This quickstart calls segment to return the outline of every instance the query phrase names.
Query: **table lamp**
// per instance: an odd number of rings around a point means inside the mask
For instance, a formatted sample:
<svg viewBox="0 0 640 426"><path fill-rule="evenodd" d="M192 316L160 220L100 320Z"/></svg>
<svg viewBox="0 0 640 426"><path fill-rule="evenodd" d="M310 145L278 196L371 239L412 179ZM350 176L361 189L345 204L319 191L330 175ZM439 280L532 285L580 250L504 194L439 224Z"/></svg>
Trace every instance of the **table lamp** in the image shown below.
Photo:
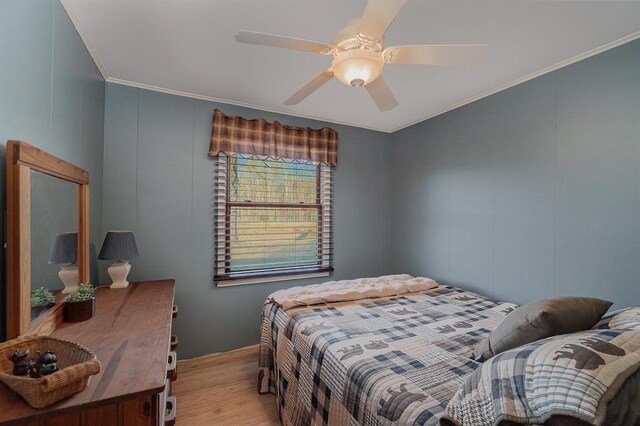
<svg viewBox="0 0 640 426"><path fill-rule="evenodd" d="M58 275L64 285L63 294L73 293L78 287L79 277L77 261L78 253L78 236L77 232L70 232L60 234L56 236L48 264L61 264L63 265Z"/></svg>
<svg viewBox="0 0 640 426"><path fill-rule="evenodd" d="M128 260L139 255L134 235L131 231L116 230L112 230L107 232L100 252L98 258L102 260L115 260L108 268L108 273L112 280L111 288L126 288L129 283L126 279L130 271L131 267Z"/></svg>

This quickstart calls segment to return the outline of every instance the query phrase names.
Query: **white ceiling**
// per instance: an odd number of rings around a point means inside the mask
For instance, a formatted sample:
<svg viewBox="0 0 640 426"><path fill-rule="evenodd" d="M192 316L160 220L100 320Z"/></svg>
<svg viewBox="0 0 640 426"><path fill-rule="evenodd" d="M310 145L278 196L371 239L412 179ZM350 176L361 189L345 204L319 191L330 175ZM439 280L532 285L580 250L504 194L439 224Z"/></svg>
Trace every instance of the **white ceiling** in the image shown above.
<svg viewBox="0 0 640 426"><path fill-rule="evenodd" d="M234 36L240 30L264 32L330 43L333 35L351 19L361 15L366 5L366 0L61 0L107 80L157 90L384 131L394 131L626 41L640 37L640 1L430 0L409 0L387 33L385 45L414 44L490 44L486 61L474 67L442 67L419 65L386 65L383 74L400 105L389 112L379 112L365 90L346 86L334 79L296 107L286 107L281 103L309 80L330 66L331 57L280 49L235 43Z"/></svg>

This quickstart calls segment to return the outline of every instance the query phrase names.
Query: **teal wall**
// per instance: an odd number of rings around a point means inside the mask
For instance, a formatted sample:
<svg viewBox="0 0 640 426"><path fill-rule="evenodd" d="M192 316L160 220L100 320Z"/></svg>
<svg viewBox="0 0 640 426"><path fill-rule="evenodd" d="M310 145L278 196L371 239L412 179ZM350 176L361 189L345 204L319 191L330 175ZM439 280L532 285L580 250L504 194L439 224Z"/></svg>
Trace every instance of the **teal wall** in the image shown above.
<svg viewBox="0 0 640 426"><path fill-rule="evenodd" d="M104 81L61 4L56 0L0 0L0 198L5 201L5 144L8 139L24 140L88 170L90 174L92 244L101 244L101 216L104 121ZM4 335L5 279L3 262L0 274L0 340ZM4 223L4 207L0 212L0 223ZM4 229L0 227L1 241L5 241Z"/></svg>
<svg viewBox="0 0 640 426"><path fill-rule="evenodd" d="M262 117L293 125L320 127L328 124L245 108L212 103L107 83L106 96L103 231L114 229L133 229L141 256L132 262L132 278L138 280L173 277L177 280L176 299L181 311L176 323L181 346L180 357L190 357L232 349L258 343L261 307L267 295L281 288L328 280L324 278L220 288L213 286L213 192L214 162L208 155L213 109L220 108L229 114L252 118ZM332 125L339 133L339 161L335 175L335 272L333 279L383 275L389 268L386 243L388 239L389 221L388 186L390 182L387 169L388 147L385 134L346 126Z"/></svg>
<svg viewBox="0 0 640 426"><path fill-rule="evenodd" d="M391 248L393 270L427 276L505 300L524 302L555 295L591 295L613 300L618 307L640 304L640 41L635 41L390 135L393 148L391 162L393 211Z"/></svg>

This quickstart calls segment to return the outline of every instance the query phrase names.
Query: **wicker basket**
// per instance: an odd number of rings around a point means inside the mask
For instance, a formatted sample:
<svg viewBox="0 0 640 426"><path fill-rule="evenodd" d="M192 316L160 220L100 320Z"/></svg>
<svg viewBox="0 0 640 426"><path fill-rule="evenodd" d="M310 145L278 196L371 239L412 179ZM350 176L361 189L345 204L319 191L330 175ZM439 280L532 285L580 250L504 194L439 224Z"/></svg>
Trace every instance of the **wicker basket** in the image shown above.
<svg viewBox="0 0 640 426"><path fill-rule="evenodd" d="M34 408L44 408L85 389L89 382L90 376L100 372L101 366L94 353L83 347L72 342L46 336L29 336L15 339L0 344L0 380L21 396ZM23 376L16 376L12 374L13 364L4 354L8 352L12 353L19 349L28 350L31 357L38 352L53 351L58 359L57 364L60 370L52 374L36 379Z"/></svg>

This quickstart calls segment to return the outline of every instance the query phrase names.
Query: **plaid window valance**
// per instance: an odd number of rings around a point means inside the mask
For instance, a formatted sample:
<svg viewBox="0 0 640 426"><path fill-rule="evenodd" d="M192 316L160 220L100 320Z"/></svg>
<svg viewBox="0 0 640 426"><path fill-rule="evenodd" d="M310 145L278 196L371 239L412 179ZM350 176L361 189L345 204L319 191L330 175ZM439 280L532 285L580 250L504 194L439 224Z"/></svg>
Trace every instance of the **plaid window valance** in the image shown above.
<svg viewBox="0 0 640 426"><path fill-rule="evenodd" d="M212 132L209 152L209 156L216 156L220 153L231 154L243 154L300 160L331 165L337 165L337 142L338 136L336 131L327 127L319 129L315 129L283 125L277 121L270 123L263 119L246 119L235 116L231 117L216 109L213 116Z"/></svg>

